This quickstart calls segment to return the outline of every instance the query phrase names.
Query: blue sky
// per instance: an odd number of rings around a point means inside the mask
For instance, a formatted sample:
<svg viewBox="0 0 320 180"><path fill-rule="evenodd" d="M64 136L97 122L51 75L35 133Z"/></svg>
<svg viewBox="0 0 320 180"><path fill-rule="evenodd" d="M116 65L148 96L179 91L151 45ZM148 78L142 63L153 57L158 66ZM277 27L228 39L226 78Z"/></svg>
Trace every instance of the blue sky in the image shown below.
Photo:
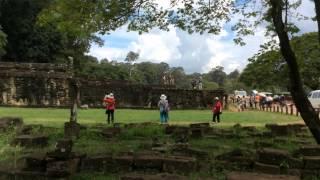
<svg viewBox="0 0 320 180"><path fill-rule="evenodd" d="M146 61L157 62L165 62L172 66L180 66L184 68L187 73L199 72L202 73L206 72L218 65L223 66L228 73L236 69L242 70L248 62L247 59L254 55L259 49L260 45L267 41L267 39L264 35L265 29L262 27L258 28L254 36L249 36L244 38L247 45L242 47L234 44L232 39L234 35L232 31L230 31L230 25L227 24L220 35L216 35L206 34L202 35L196 34L189 34L178 29L171 28L169 32L165 32L155 29L145 34L140 35L136 32L127 32L126 27L122 27L109 35L105 35L101 38L105 41L104 46L100 47L96 45L92 45L89 54L101 59L106 58L110 60L123 60L128 52L131 51L140 52L140 58L138 62ZM314 16L314 4L308 0L304 0L302 6L297 10L302 14L308 16ZM308 21L298 21L296 22L301 30L301 33L309 32L317 30L316 22ZM158 0L162 3L169 0Z"/></svg>

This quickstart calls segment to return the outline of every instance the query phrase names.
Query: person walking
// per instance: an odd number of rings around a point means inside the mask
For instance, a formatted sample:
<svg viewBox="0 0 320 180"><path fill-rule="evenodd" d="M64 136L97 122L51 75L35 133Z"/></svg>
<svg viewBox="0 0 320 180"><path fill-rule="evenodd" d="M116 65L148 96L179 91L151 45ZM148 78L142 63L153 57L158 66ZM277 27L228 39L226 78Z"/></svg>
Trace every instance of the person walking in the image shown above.
<svg viewBox="0 0 320 180"><path fill-rule="evenodd" d="M212 122L218 122L219 124L220 120L220 114L222 114L222 106L220 101L218 97L215 97L215 101L216 101L214 104L213 109L212 107L213 117Z"/></svg>
<svg viewBox="0 0 320 180"><path fill-rule="evenodd" d="M115 103L115 99L113 93L109 93L111 94L105 96L104 101L107 117L107 123L109 124L111 123L109 122L114 123L114 119Z"/></svg>
<svg viewBox="0 0 320 180"><path fill-rule="evenodd" d="M160 97L160 99L158 103L158 105L160 112L160 123L168 123L169 115L169 104L167 98L163 93Z"/></svg>

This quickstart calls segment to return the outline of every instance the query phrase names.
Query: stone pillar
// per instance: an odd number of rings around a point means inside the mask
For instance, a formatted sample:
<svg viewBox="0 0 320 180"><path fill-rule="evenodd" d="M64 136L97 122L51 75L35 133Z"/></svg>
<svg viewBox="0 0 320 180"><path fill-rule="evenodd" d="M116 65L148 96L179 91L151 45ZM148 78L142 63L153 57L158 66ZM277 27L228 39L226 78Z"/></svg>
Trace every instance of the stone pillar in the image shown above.
<svg viewBox="0 0 320 180"><path fill-rule="evenodd" d="M9 80L9 89L10 91L8 97L7 95L8 99L7 100L8 104L11 104L12 105L16 103L16 98L15 100L16 94L15 78L14 77L10 77Z"/></svg>

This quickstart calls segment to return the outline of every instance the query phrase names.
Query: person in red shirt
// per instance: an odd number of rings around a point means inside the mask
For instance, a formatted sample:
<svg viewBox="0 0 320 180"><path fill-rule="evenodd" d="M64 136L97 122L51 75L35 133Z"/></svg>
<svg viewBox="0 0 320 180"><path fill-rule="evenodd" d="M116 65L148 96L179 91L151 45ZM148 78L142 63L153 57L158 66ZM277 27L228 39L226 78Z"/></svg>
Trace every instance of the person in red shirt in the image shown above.
<svg viewBox="0 0 320 180"><path fill-rule="evenodd" d="M218 97L215 97L216 102L215 102L213 107L212 110L213 114L213 118L212 120L213 122L218 122L219 124L220 120L220 115L222 112L222 105ZM217 118L217 121L216 120Z"/></svg>
<svg viewBox="0 0 320 180"><path fill-rule="evenodd" d="M112 124L113 122L114 124L114 119L115 103L115 99L113 93L108 94L110 95L106 95L103 101L104 101L107 117L107 121L109 125L110 123L110 119Z"/></svg>

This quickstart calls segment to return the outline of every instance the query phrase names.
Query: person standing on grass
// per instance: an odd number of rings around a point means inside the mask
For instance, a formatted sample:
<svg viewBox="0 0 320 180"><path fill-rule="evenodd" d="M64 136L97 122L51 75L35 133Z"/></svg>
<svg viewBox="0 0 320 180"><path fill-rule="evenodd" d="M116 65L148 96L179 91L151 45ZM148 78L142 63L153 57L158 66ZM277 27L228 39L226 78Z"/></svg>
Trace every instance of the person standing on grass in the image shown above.
<svg viewBox="0 0 320 180"><path fill-rule="evenodd" d="M160 112L160 123L168 123L169 115L168 116L169 110L169 104L167 98L163 93L160 97L160 99L158 103L158 105Z"/></svg>
<svg viewBox="0 0 320 180"><path fill-rule="evenodd" d="M103 101L104 101L107 117L107 121L109 125L111 120L111 123L114 123L114 119L115 103L115 99L113 93L108 94L110 95L106 95Z"/></svg>
<svg viewBox="0 0 320 180"><path fill-rule="evenodd" d="M215 101L216 101L214 104L213 109L212 107L213 117L212 122L218 122L219 124L220 120L220 114L222 114L222 105L218 97L215 97Z"/></svg>

